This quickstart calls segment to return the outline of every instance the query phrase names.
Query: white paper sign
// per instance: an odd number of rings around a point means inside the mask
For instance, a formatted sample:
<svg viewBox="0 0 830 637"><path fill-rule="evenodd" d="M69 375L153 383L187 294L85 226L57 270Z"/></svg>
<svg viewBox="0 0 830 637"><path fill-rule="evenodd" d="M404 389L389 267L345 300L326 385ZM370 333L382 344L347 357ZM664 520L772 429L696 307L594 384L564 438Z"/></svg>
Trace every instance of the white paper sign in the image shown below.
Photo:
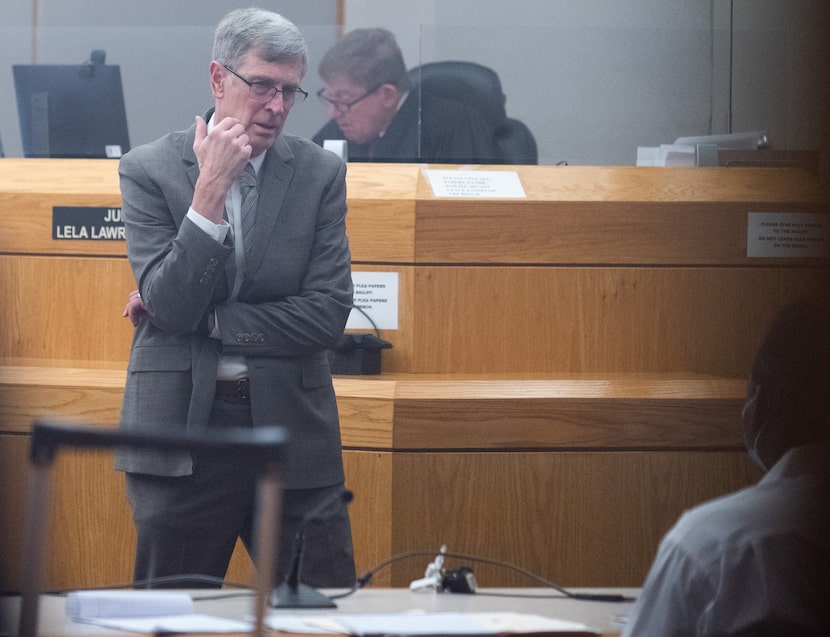
<svg viewBox="0 0 830 637"><path fill-rule="evenodd" d="M323 148L332 152L345 161L348 161L348 146L346 140L326 139L323 143Z"/></svg>
<svg viewBox="0 0 830 637"><path fill-rule="evenodd" d="M760 212L749 212L747 224L747 257L781 257L786 258L809 257L830 257L830 216L816 213Z"/></svg>
<svg viewBox="0 0 830 637"><path fill-rule="evenodd" d="M519 176L515 171L444 170L425 170L426 176L436 197L495 198L526 198Z"/></svg>
<svg viewBox="0 0 830 637"><path fill-rule="evenodd" d="M398 329L398 272L356 272L352 271L352 277L354 288L354 308L351 312L346 325L346 329L389 329L394 330ZM366 315L371 318L370 322Z"/></svg>

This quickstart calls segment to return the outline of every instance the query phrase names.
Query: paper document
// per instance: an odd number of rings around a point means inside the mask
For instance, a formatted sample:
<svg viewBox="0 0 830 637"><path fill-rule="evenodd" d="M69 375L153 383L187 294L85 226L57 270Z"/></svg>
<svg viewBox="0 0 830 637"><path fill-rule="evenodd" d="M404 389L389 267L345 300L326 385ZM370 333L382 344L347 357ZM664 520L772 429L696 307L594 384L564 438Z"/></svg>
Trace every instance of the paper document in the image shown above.
<svg viewBox="0 0 830 637"><path fill-rule="evenodd" d="M188 592L131 590L127 591L90 590L72 592L66 598L66 617L74 622L90 624L129 631L154 633L161 632L215 633L248 632L254 627L251 622L232 620L195 613L192 597Z"/></svg>
<svg viewBox="0 0 830 637"><path fill-rule="evenodd" d="M594 635L598 633L583 624L535 615L507 612L487 613L435 612L407 612L371 614L333 613L325 615L310 615L303 617L272 614L266 617L266 625L270 628L283 631L317 633L325 632L342 633L363 637L382 635L476 635L546 633L562 633L576 635ZM305 625L308 630L302 630Z"/></svg>
<svg viewBox="0 0 830 637"><path fill-rule="evenodd" d="M428 169L423 172L432 188L434 196L439 197L498 198L527 198L517 172L513 171L449 170Z"/></svg>
<svg viewBox="0 0 830 637"><path fill-rule="evenodd" d="M87 621L91 619L114 617L130 617L159 616L194 613L192 597L187 592L172 592L121 590L85 590L70 592L67 597L65 611L68 618L74 621Z"/></svg>
<svg viewBox="0 0 830 637"><path fill-rule="evenodd" d="M664 145L657 147L638 147L636 166L682 167L695 167L695 146L671 145Z"/></svg>
<svg viewBox="0 0 830 637"><path fill-rule="evenodd" d="M93 620L88 620L83 623L133 632L154 633L232 633L250 632L253 628L253 624L248 622L223 618L201 614L186 614L155 617L127 618L105 618Z"/></svg>

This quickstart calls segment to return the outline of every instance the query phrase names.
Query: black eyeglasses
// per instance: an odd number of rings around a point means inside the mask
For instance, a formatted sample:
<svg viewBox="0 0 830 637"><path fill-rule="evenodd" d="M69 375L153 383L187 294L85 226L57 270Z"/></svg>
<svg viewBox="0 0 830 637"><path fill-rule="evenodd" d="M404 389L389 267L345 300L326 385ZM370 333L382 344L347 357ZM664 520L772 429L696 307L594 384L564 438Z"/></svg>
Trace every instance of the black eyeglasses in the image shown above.
<svg viewBox="0 0 830 637"><path fill-rule="evenodd" d="M341 113L347 113L351 107L374 93L385 84L391 84L392 82L385 81L377 84L360 97L350 101L346 101L334 100L326 96L324 87L317 92L317 97L326 104L333 107Z"/></svg>
<svg viewBox="0 0 830 637"><path fill-rule="evenodd" d="M250 97L258 102L265 103L271 101L278 93L282 94L283 103L287 106L293 105L296 100L298 95L302 96L300 102L305 101L309 94L308 92L299 87L289 86L285 86L281 89L267 83L256 81L250 81L241 75L231 67L223 65L225 69L234 75L242 81L248 86Z"/></svg>

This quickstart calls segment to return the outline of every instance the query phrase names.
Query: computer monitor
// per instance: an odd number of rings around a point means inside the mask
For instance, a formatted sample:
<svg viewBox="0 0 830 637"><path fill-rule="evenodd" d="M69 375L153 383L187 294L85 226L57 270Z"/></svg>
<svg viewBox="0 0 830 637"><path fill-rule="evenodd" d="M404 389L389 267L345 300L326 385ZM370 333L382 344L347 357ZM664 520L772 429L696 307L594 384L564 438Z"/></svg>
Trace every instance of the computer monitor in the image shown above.
<svg viewBox="0 0 830 637"><path fill-rule="evenodd" d="M119 66L94 63L76 65L14 65L13 70L24 157L95 158L118 158L129 149L129 139Z"/></svg>

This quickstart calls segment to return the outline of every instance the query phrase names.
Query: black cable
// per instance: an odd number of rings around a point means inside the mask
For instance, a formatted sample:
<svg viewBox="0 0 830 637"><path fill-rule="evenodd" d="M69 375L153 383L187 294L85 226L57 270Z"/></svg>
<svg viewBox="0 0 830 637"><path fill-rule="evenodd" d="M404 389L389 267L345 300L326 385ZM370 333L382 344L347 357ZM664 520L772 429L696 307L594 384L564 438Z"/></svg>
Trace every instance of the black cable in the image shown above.
<svg viewBox="0 0 830 637"><path fill-rule="evenodd" d="M537 574L517 565L504 561L458 553L416 550L396 554L382 561L359 577L353 587L343 593L327 596L332 600L348 597L369 584L376 573L396 561L416 557L434 557L439 554L446 557L496 566L512 570L558 592L564 597L577 600L589 601L618 602L633 601L633 598L618 594L588 593L573 592ZM225 580L219 577L195 574L184 575L168 576L139 580L126 584L80 589L45 591L44 595L66 595L73 590L111 590L135 588L185 582L204 582L226 587L244 589L238 595L253 595L253 587L249 585ZM537 595L524 595L504 593L486 593L486 595L505 597L540 597ZM224 598L234 596L225 593L212 596L200 596L199 601L220 597Z"/></svg>
<svg viewBox="0 0 830 637"><path fill-rule="evenodd" d="M447 557L475 562L497 566L515 571L560 593L565 597L572 599L588 601L618 602L633 601L633 598L617 594L589 593L579 593L570 591L522 567L503 561L458 553L446 552L441 551L440 555ZM384 560L358 578L356 585L349 591L330 599L337 599L346 597L363 588L369 584L376 573L393 562L411 557L436 556L436 551L427 551L419 550L396 554ZM520 595L500 594L500 596L527 597L527 595Z"/></svg>
<svg viewBox="0 0 830 637"><path fill-rule="evenodd" d="M369 322L374 329L376 336L380 339L380 331L371 316L358 305L352 305L353 309L359 311Z"/></svg>
<svg viewBox="0 0 830 637"><path fill-rule="evenodd" d="M188 582L199 582L213 584L235 588L245 589L249 591L253 590L250 585L226 580L220 577L198 574L184 574L180 575L163 576L141 580L136 580L132 582L112 585L62 590L45 591L41 594L61 596L69 594L71 592L81 590L115 590L137 588L142 588L167 584L178 584Z"/></svg>

